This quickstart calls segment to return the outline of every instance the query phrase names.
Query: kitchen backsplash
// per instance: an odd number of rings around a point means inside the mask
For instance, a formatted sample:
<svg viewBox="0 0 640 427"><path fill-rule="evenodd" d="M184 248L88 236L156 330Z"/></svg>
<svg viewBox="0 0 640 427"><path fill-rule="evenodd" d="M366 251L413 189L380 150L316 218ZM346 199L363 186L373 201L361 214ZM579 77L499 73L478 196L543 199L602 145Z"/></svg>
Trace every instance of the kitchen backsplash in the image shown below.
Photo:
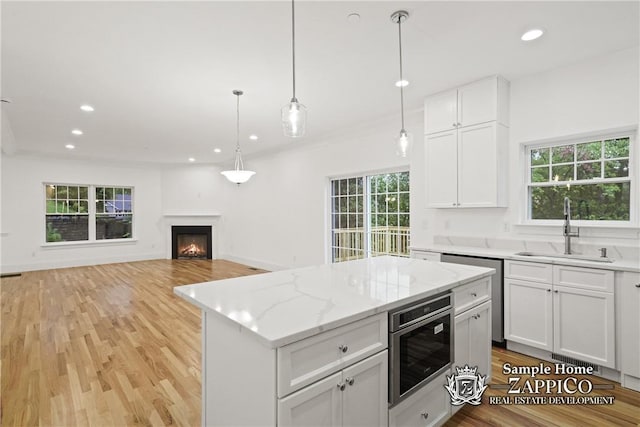
<svg viewBox="0 0 640 427"><path fill-rule="evenodd" d="M562 240L554 241L530 240L518 239L486 238L469 236L448 236L436 235L434 238L434 244L438 245L487 248L499 250L508 250L516 252L522 251L539 252L550 252L560 254L564 253L564 243ZM619 260L638 261L640 258L640 248L633 246L629 246L605 244L592 244L580 243L575 238L572 242L572 252L588 256L600 256L599 248L606 247L608 257Z"/></svg>

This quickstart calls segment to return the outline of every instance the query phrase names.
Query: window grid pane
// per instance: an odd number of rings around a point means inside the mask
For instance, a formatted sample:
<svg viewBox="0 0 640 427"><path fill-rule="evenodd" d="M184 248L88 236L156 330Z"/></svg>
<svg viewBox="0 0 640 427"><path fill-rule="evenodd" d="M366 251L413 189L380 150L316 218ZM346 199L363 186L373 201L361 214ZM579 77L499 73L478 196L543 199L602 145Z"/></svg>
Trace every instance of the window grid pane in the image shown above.
<svg viewBox="0 0 640 427"><path fill-rule="evenodd" d="M336 262L388 254L409 256L410 196L410 187L409 172L394 173L332 180L330 187L331 191L331 251L332 261Z"/></svg>
<svg viewBox="0 0 640 427"><path fill-rule="evenodd" d="M631 216L631 206L630 202L631 184L629 168L632 163L630 157L630 137L590 140L571 144L560 144L555 146L538 148L532 147L528 149L529 165L528 177L529 187L529 219L563 219L563 199L568 196L572 202L572 219L599 221L629 221Z"/></svg>

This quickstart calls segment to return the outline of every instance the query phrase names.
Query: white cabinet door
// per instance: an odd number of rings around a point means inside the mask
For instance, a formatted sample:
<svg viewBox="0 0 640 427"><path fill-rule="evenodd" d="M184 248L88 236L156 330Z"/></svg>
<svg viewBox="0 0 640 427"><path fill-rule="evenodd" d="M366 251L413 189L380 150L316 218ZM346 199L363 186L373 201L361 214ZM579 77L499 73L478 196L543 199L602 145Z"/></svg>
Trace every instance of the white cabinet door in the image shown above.
<svg viewBox="0 0 640 427"><path fill-rule="evenodd" d="M285 398L278 401L278 426L342 426L342 392L339 385L342 384L342 373L340 372L315 383ZM246 410L251 410L250 404Z"/></svg>
<svg viewBox="0 0 640 427"><path fill-rule="evenodd" d="M455 352L455 358L452 370L453 372L457 366L461 368L467 365L478 368L478 374L487 376L486 384L491 379L491 301L487 302L455 316L455 328L454 332ZM452 413L457 412L462 406L452 405Z"/></svg>
<svg viewBox="0 0 640 427"><path fill-rule="evenodd" d="M478 370L477 373L487 377L486 383L488 384L491 374L491 326L492 321L491 316L491 303L487 302L469 311L472 315L469 319L469 365L472 367L477 366Z"/></svg>
<svg viewBox="0 0 640 427"><path fill-rule="evenodd" d="M458 131L458 206L465 207L489 207L497 205L497 192L498 184L497 161L498 157L496 139L496 123L489 123L463 128Z"/></svg>
<svg viewBox="0 0 640 427"><path fill-rule="evenodd" d="M458 88L458 124L462 127L493 121L497 119L498 82L496 78L490 78L477 81Z"/></svg>
<svg viewBox="0 0 640 427"><path fill-rule="evenodd" d="M622 385L640 391L640 274L629 272L618 272L616 275L617 286L616 291L621 293L620 298L621 319L620 332L620 357L622 380Z"/></svg>
<svg viewBox="0 0 640 427"><path fill-rule="evenodd" d="M452 129L455 129L457 125L457 89L447 91L436 94L425 99L424 113L425 115L425 134L430 134Z"/></svg>
<svg viewBox="0 0 640 427"><path fill-rule="evenodd" d="M343 372L343 380L345 387L343 394L343 426L383 427L387 425L388 421L388 354L386 350L346 369Z"/></svg>
<svg viewBox="0 0 640 427"><path fill-rule="evenodd" d="M505 278L504 285L504 326L506 339L549 351L553 350L553 314L551 284L522 281Z"/></svg>
<svg viewBox="0 0 640 427"><path fill-rule="evenodd" d="M457 163L457 132L454 130L426 136L425 138L426 146L426 159L427 199L429 207L457 207L457 176L458 172Z"/></svg>
<svg viewBox="0 0 640 427"><path fill-rule="evenodd" d="M614 297L612 293L607 293L562 286L554 286L553 314L554 332L554 352L605 367L615 368L615 326Z"/></svg>

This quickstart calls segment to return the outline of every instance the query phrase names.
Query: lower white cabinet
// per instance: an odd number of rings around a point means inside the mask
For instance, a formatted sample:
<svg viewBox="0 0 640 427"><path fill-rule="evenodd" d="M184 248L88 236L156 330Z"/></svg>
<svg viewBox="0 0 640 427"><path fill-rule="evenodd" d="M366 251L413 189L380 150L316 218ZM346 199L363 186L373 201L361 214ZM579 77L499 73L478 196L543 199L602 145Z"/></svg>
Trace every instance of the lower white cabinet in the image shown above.
<svg viewBox="0 0 640 427"><path fill-rule="evenodd" d="M609 368L615 368L615 321L613 283L613 277L610 271L578 267L554 266L552 276L537 275L537 271L543 267L538 263L507 261L505 272L520 272L513 275L518 279L506 277L504 282L505 302L505 339L515 342ZM551 271L551 265L546 265L546 272Z"/></svg>
<svg viewBox="0 0 640 427"><path fill-rule="evenodd" d="M553 342L554 352L598 365L615 368L615 327L614 298L613 293L600 292L554 285L553 290Z"/></svg>
<svg viewBox="0 0 640 427"><path fill-rule="evenodd" d="M640 273L626 272L617 272L616 277L617 291L621 292L620 305L621 315L620 334L619 334L621 342L620 349L621 353L620 358L621 384L625 387L640 391Z"/></svg>
<svg viewBox="0 0 640 427"><path fill-rule="evenodd" d="M438 426L442 425L449 417L451 413L450 397L444 388L446 381L446 376L450 374L450 370L437 377L428 384L389 410L389 427L415 427Z"/></svg>
<svg viewBox="0 0 640 427"><path fill-rule="evenodd" d="M553 316L551 284L510 279L504 278L504 331L505 339L549 351L553 351Z"/></svg>
<svg viewBox="0 0 640 427"><path fill-rule="evenodd" d="M455 359L452 370L455 374L455 367L463 367L468 364L471 367L477 367L477 373L487 377L486 382L487 384L491 377L491 302L488 301L484 303L455 316L455 331L454 335L455 345ZM451 408L453 413L457 412L462 406L454 406Z"/></svg>
<svg viewBox="0 0 640 427"><path fill-rule="evenodd" d="M387 381L388 371L388 354L385 350L324 379L316 382L278 401L278 426L387 426L387 413L388 391Z"/></svg>

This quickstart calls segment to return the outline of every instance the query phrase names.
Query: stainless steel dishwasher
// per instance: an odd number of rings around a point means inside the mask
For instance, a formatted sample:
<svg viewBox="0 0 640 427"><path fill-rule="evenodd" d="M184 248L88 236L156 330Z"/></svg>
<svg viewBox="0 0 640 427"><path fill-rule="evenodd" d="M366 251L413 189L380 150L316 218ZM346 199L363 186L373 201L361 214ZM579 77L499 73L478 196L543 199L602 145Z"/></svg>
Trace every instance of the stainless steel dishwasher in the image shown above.
<svg viewBox="0 0 640 427"><path fill-rule="evenodd" d="M503 312L503 260L501 259L479 257L459 255L443 253L441 259L442 262L484 267L496 269L496 272L491 276L492 282L491 296L492 300L492 341L496 344L504 346L504 328L503 323L504 319Z"/></svg>

